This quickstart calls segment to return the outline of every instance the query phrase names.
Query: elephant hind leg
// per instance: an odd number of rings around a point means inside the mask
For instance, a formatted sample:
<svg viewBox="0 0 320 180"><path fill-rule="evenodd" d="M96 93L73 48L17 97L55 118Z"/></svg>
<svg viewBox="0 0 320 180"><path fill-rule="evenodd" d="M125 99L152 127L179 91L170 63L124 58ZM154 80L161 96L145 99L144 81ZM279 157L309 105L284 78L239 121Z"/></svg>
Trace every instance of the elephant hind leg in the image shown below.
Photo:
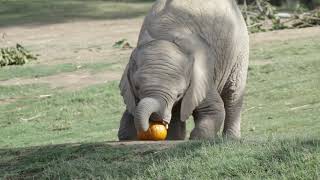
<svg viewBox="0 0 320 180"><path fill-rule="evenodd" d="M225 137L235 138L237 139L241 137L241 113L243 102L243 94L236 99L232 100L225 100L225 104L226 116L224 123L223 134Z"/></svg>
<svg viewBox="0 0 320 180"><path fill-rule="evenodd" d="M122 118L120 122L120 126L118 132L118 137L120 141L133 140L137 140L137 134L136 129L134 123L134 117L126 110L123 114Z"/></svg>
<svg viewBox="0 0 320 180"><path fill-rule="evenodd" d="M223 134L224 136L238 139L239 138L241 137L241 131L240 133L241 123L241 112L243 104L244 94L246 81L247 71L247 66L244 66L240 64L235 66L222 92L222 97L223 99L226 112L226 115L224 123Z"/></svg>

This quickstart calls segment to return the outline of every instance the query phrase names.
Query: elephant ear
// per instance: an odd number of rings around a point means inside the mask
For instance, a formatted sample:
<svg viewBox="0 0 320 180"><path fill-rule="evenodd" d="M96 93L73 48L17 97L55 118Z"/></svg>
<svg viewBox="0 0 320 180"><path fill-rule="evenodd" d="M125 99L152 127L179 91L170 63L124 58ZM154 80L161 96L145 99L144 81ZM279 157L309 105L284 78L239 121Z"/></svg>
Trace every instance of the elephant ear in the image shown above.
<svg viewBox="0 0 320 180"><path fill-rule="evenodd" d="M191 71L190 84L182 100L181 105L181 109L180 113L181 121L186 121L192 113L197 106L205 99L208 93L209 87L211 87L212 81L212 76L213 72L209 69L214 67L212 66L213 61L209 59L210 56L208 51L208 47L204 45L200 46L198 46L197 50L191 53L191 59L193 59L193 66Z"/></svg>
<svg viewBox="0 0 320 180"><path fill-rule="evenodd" d="M121 96L123 96L124 102L126 104L127 110L130 112L128 113L134 114L136 105L137 105L135 96L133 88L130 80L131 72L135 67L135 61L133 57L136 51L137 50L134 50L130 58L130 60L125 69L121 79L119 87L121 92Z"/></svg>

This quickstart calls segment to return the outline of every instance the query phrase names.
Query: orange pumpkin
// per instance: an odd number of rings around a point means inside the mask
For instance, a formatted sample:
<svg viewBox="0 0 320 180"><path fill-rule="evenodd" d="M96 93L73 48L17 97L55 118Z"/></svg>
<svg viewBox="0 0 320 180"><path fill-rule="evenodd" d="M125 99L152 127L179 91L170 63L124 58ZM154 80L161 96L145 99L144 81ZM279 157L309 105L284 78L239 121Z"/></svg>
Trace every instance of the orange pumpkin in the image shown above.
<svg viewBox="0 0 320 180"><path fill-rule="evenodd" d="M138 135L139 140L149 140L158 141L165 140L167 135L167 129L165 125L161 122L150 122L150 124L149 129L145 132L139 132Z"/></svg>

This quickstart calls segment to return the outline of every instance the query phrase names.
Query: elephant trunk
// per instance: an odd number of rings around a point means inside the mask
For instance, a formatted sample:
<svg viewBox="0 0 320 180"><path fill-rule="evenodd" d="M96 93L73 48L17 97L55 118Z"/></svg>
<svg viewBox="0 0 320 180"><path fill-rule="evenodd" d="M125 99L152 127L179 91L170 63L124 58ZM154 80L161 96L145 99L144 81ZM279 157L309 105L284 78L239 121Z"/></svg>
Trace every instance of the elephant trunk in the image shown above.
<svg viewBox="0 0 320 180"><path fill-rule="evenodd" d="M149 119L152 113L159 113L161 110L161 104L158 99L150 98L147 97L142 99L137 106L135 113L134 121L137 131L147 131L149 127Z"/></svg>

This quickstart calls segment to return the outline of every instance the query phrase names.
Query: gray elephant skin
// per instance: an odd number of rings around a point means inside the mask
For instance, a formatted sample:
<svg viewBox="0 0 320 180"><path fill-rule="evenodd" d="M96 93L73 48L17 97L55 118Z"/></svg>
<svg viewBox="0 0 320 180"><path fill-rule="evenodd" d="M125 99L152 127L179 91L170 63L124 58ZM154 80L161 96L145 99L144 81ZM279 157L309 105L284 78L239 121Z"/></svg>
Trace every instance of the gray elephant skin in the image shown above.
<svg viewBox="0 0 320 180"><path fill-rule="evenodd" d="M216 137L221 128L224 136L235 138L240 138L241 111L247 76L249 49L249 40L247 28L238 6L234 0L157 0L146 17L141 29L137 46L132 53L119 85L126 107L121 120L118 135L119 140L137 140L137 131L146 131L149 126L149 122L161 119L169 124L167 140L181 140L186 138L186 121L192 114L194 121L194 128L190 135L190 139L210 139Z"/></svg>

